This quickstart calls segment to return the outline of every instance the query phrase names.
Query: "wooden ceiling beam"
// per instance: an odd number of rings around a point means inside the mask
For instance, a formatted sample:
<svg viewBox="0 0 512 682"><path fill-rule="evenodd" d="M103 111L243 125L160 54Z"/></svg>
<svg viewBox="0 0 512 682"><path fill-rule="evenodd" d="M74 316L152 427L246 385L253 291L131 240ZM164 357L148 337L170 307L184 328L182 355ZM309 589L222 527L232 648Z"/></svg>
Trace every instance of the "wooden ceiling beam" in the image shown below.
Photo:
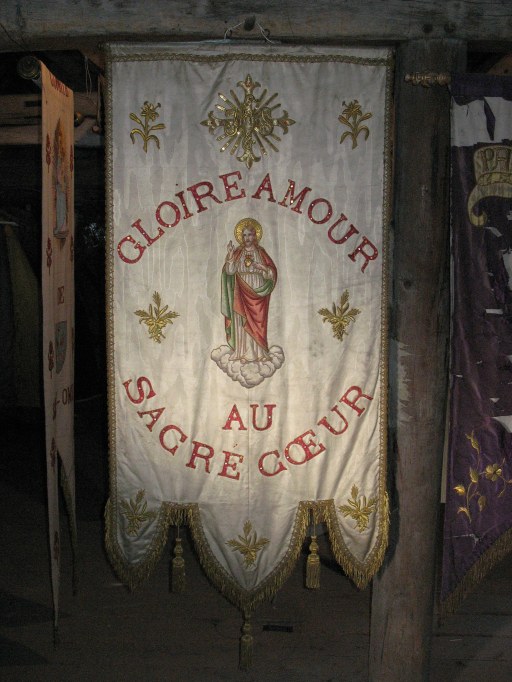
<svg viewBox="0 0 512 682"><path fill-rule="evenodd" d="M512 39L512 16L509 3L502 0L386 0L316 0L313 4L296 0L169 0L119 0L115 2L84 0L47 0L40 2L33 0L2 0L0 27L0 51L24 51L38 49L56 49L60 46L97 50L99 44L109 40L171 40L223 38L228 29L240 24L232 33L232 38L261 38L260 25L274 40L301 41L329 40L340 42L399 42L421 38L455 38L469 42L488 43L494 45L509 44ZM249 31L244 31L244 23L251 14L255 17L254 27Z"/></svg>

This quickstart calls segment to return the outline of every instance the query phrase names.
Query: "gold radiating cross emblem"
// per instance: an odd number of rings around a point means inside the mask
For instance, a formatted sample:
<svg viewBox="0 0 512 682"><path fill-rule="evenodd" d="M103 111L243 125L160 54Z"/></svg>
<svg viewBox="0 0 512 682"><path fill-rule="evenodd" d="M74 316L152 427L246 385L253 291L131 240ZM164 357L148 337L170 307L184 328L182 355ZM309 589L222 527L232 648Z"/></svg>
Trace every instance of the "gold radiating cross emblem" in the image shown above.
<svg viewBox="0 0 512 682"><path fill-rule="evenodd" d="M216 134L219 128L224 130L216 139L220 142L226 140L221 148L221 152L231 147L230 154L234 155L240 147L241 154L235 157L250 169L254 162L260 161L261 157L256 154L254 148L262 155L267 155L267 147L278 153L278 149L274 142L280 142L281 138L274 132L278 126L286 135L288 128L296 122L288 116L288 112L284 109L282 116L274 119L274 110L280 107L280 103L272 104L278 93L268 96L266 87L258 98L254 94L254 89L261 87L260 83L254 81L249 73L243 81L239 81L237 85L242 88L245 93L242 103L234 90L230 90L231 100L219 92L220 98L224 104L217 104L215 108L222 112L223 118L210 111L207 119L200 123L207 126L211 134Z"/></svg>

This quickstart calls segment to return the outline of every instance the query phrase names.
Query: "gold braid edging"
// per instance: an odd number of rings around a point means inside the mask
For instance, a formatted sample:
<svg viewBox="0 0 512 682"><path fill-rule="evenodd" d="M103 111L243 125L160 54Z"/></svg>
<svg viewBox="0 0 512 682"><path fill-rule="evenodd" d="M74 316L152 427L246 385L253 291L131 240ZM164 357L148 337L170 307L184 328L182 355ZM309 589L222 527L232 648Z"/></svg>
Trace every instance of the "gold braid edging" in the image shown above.
<svg viewBox="0 0 512 682"><path fill-rule="evenodd" d="M359 589L364 589L382 564L388 540L388 499L386 494L383 501L383 518L379 519L379 532L376 543L365 562L359 562L349 551L342 537L333 500L313 501L302 501L298 505L290 542L285 555L273 571L254 590L243 590L223 567L212 552L204 534L198 504L177 505L165 502L161 506L153 538L143 559L134 565L127 562L120 549L116 536L116 527L110 499L107 504L105 515L106 527L105 537L108 556L119 578L133 590L148 578L158 561L167 542L169 525L187 525L190 529L199 560L208 578L217 589L246 615L252 612L258 604L273 597L282 586L294 569L307 533L311 517L315 518L315 523L324 521L327 525L333 554L344 571Z"/></svg>
<svg viewBox="0 0 512 682"><path fill-rule="evenodd" d="M288 54L248 53L200 54L189 52L176 52L164 50L145 53L139 53L135 52L123 55L115 54L114 44L105 44L105 50L107 58L110 62L155 61L169 60L174 61L206 63L228 61L251 61L283 63L315 63L338 62L361 65L373 66L392 65L394 57L391 53L383 57L356 56L348 54L320 54L316 55L304 54Z"/></svg>
<svg viewBox="0 0 512 682"><path fill-rule="evenodd" d="M108 499L105 510L105 545L108 556L114 569L120 580L132 590L146 580L154 569L166 544L168 529L171 522L170 505L161 505L156 524L156 528L148 548L142 560L136 564L128 564L121 551L116 535L115 515L111 498Z"/></svg>
<svg viewBox="0 0 512 682"><path fill-rule="evenodd" d="M198 504L177 505L170 503L163 503L158 516L157 525L153 538L143 559L135 565L128 563L122 553L116 538L116 527L111 500L108 500L105 512L105 538L107 554L119 578L133 590L148 578L157 563L166 544L170 525L188 525L191 531L194 543L201 565L210 581L224 596L247 615L260 603L276 594L292 572L301 550L307 532L311 507L314 503L300 502L296 513L291 540L285 555L274 570L254 590L244 590L238 584L219 563L209 546L203 531Z"/></svg>
<svg viewBox="0 0 512 682"><path fill-rule="evenodd" d="M113 207L113 137L112 126L113 122L112 101L112 63L107 60L106 69L105 115L106 123L105 148L105 175L106 179L105 208L106 239L105 270L106 338L107 385L108 419L109 474L110 496L117 500L116 436L115 376L114 372L115 360L114 323L113 313L114 305L114 257L115 253L114 238Z"/></svg>
<svg viewBox="0 0 512 682"><path fill-rule="evenodd" d="M296 514L291 539L285 555L273 571L253 590L243 590L231 577L220 564L212 552L205 538L200 520L199 509L197 505L191 505L188 522L190 527L200 562L208 577L217 589L246 615L250 614L260 602L271 599L282 586L293 570L301 550L306 534L309 522L309 510L308 503L300 502Z"/></svg>
<svg viewBox="0 0 512 682"><path fill-rule="evenodd" d="M330 544L335 558L346 574L355 584L360 589L364 589L379 569L383 562L388 543L389 521L389 505L388 496L386 491L379 506L378 535L373 548L364 562L357 560L349 550L346 545L342 535L333 500L327 500L317 503L320 508L319 519L325 522L328 529Z"/></svg>
<svg viewBox="0 0 512 682"><path fill-rule="evenodd" d="M453 614L470 592L474 590L477 586L495 566L499 561L512 551L512 528L500 536L484 553L467 572L454 590L445 599L440 602L439 611L440 618Z"/></svg>

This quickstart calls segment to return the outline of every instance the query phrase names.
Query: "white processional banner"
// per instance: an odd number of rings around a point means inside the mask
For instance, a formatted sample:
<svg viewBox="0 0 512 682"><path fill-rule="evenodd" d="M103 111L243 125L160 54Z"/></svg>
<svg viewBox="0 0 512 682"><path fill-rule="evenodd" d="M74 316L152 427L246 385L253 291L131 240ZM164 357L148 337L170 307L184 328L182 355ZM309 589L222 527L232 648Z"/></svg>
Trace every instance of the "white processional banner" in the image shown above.
<svg viewBox="0 0 512 682"><path fill-rule="evenodd" d="M205 43L193 45L109 45L107 178L109 229L108 266L109 388L111 468L106 536L109 555L119 574L132 586L144 579L159 558L170 524L188 524L202 563L213 582L245 612L277 589L292 569L307 534L314 536L325 522L336 559L358 586L365 586L381 564L387 541L387 501L385 489L387 356L386 239L389 206L391 53L382 49L330 49Z"/></svg>

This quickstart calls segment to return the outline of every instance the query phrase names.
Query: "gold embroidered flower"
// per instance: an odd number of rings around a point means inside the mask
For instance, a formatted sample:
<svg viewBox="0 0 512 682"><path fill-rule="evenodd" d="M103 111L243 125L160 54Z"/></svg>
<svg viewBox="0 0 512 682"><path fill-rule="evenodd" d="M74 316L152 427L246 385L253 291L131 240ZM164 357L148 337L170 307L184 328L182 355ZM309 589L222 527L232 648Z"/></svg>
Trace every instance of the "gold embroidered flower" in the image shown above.
<svg viewBox="0 0 512 682"><path fill-rule="evenodd" d="M173 320L180 315L173 311L168 310L169 306L161 307L161 297L158 292L154 292L153 297L154 305L150 304L148 312L142 309L135 311L135 315L140 316L139 323L144 323L148 329L149 337L157 343L161 343L161 339L165 337L163 331L168 324L173 324Z"/></svg>
<svg viewBox="0 0 512 682"><path fill-rule="evenodd" d="M485 478L493 482L497 480L502 477L502 470L496 462L494 464L486 466L485 473Z"/></svg>
<svg viewBox="0 0 512 682"><path fill-rule="evenodd" d="M145 100L143 107L141 109L141 115L151 121L157 120L155 119L159 117L159 115L155 110L160 107L160 102L155 105Z"/></svg>
<svg viewBox="0 0 512 682"><path fill-rule="evenodd" d="M356 317L360 314L360 310L356 308L350 308L349 299L349 291L345 290L341 296L339 306L333 301L332 312L327 308L323 308L317 311L323 318L323 322L329 322L332 327L333 336L339 341L343 341L344 336L348 334L348 326L355 321Z"/></svg>
<svg viewBox="0 0 512 682"><path fill-rule="evenodd" d="M367 499L365 495L359 496L359 490L357 486L353 484L351 491L351 499L347 500L348 504L339 506L340 511L344 517L350 516L356 523L356 529L361 533L365 531L369 525L369 518L371 514L375 512L377 500L376 498Z"/></svg>
<svg viewBox="0 0 512 682"><path fill-rule="evenodd" d="M343 133L340 139L340 145L347 137L352 139L352 150L358 146L357 138L362 132L366 141L370 134L370 129L361 123L373 117L371 112L362 113L362 108L358 100L353 100L347 104L344 100L343 103L344 108L338 118L339 122L350 129Z"/></svg>
<svg viewBox="0 0 512 682"><path fill-rule="evenodd" d="M121 512L126 518L128 523L126 529L127 534L133 536L137 536L141 528L147 521L154 520L157 516L156 511L147 509L147 503L145 499L145 490L141 489L137 493L134 499L120 501Z"/></svg>
<svg viewBox="0 0 512 682"><path fill-rule="evenodd" d="M258 538L257 534L249 520L244 523L243 529L244 531L244 536L238 534L238 539L233 538L225 543L232 548L233 551L237 551L242 554L245 568L248 568L254 565L257 559L259 553L270 541L266 538Z"/></svg>
<svg viewBox="0 0 512 682"><path fill-rule="evenodd" d="M156 131L165 129L165 124L161 123L150 125L150 123L156 120L159 116L156 110L161 107L160 103L154 104L146 100L141 108L140 117L133 112L129 114L129 118L138 124L141 128L133 128L130 133L130 137L134 145L136 135L140 136L143 141L143 148L145 153L147 153L148 148L148 144L152 139L159 150L160 146L160 141L154 133Z"/></svg>
<svg viewBox="0 0 512 682"><path fill-rule="evenodd" d="M355 118L362 115L362 110L361 106L358 101L359 100L354 100L347 105L345 101L342 102L345 107L346 108L342 111L346 118Z"/></svg>

